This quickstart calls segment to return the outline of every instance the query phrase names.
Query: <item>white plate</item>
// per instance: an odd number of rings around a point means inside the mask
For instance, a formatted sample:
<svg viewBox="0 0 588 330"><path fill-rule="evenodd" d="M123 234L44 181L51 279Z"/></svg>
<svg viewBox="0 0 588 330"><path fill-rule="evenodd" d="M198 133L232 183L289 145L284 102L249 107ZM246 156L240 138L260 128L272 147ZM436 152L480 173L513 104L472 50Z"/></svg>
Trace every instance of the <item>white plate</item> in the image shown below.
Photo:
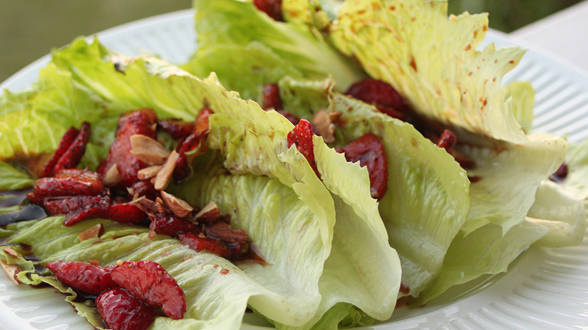
<svg viewBox="0 0 588 330"><path fill-rule="evenodd" d="M513 264L508 273L487 283L487 287L471 295L448 304L417 309L386 323L373 327L380 329L440 328L446 329L497 328L513 329L518 328L578 328L588 325L588 241L581 246L558 249L536 248L529 251ZM560 135L568 134L569 140L577 142L588 137L588 76L566 64L530 50L519 66L508 76L508 80L527 80L532 82L536 90L535 131L551 132ZM137 55L145 53L156 54L174 63L185 62L195 48L195 33L193 29L193 11L186 10L138 21L99 33L98 37L108 47L124 54ZM34 289L27 287L16 287L4 277L0 275L0 329L91 329L53 289ZM38 71L50 60L45 56L20 71L1 84L0 88L19 90L29 87L37 78ZM504 34L490 30L486 40L501 46L514 45Z"/></svg>

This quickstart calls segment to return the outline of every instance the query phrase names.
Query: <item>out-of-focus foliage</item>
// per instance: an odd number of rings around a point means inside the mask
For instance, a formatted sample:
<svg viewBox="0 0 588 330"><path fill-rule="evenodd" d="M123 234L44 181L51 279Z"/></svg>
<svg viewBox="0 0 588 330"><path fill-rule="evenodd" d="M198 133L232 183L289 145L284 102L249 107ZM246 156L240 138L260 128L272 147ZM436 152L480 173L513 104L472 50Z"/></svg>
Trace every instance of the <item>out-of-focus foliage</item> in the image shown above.
<svg viewBox="0 0 588 330"><path fill-rule="evenodd" d="M515 30L558 11L580 2L580 0L482 0L448 0L449 4L449 13L458 14L464 11L468 11L471 13L486 12L490 12L490 27L505 32L510 32Z"/></svg>

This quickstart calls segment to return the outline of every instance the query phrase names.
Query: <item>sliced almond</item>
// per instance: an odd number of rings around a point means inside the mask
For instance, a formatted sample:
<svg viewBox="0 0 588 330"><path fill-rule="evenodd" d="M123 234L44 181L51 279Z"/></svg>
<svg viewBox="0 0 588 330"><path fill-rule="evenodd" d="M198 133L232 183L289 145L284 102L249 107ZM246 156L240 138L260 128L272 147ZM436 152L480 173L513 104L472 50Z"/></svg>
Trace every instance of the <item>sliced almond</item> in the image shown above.
<svg viewBox="0 0 588 330"><path fill-rule="evenodd" d="M147 167L142 169L138 171L138 179L143 180L151 179L151 178L155 177L162 167L161 165L152 165L154 166Z"/></svg>
<svg viewBox="0 0 588 330"><path fill-rule="evenodd" d="M96 238L102 235L104 231L103 225L102 224L99 224L92 226L80 233L78 237L79 237L80 241L82 241L87 240L92 238Z"/></svg>
<svg viewBox="0 0 588 330"><path fill-rule="evenodd" d="M161 191L161 196L165 203L169 208L173 214L181 218L185 217L193 211L193 209L190 204L183 200L171 194L164 192L166 191Z"/></svg>
<svg viewBox="0 0 588 330"><path fill-rule="evenodd" d="M321 110L316 113L313 117L312 122L318 130L320 134L323 138L325 142L329 143L334 142L335 138L334 137L334 126L331 122L329 117L325 111Z"/></svg>
<svg viewBox="0 0 588 330"><path fill-rule="evenodd" d="M158 211L158 210L157 206L155 202L143 196L140 197L132 201L131 204L133 204L137 207L142 211L146 213L154 213Z"/></svg>
<svg viewBox="0 0 588 330"><path fill-rule="evenodd" d="M103 179L103 183L107 186L113 186L117 185L120 181L121 179L117 164L113 164L106 172Z"/></svg>
<svg viewBox="0 0 588 330"><path fill-rule="evenodd" d="M156 140L144 135L139 134L135 134L130 137L131 149L131 154L132 154L141 160L150 165L160 165L164 163L170 154L170 153L161 143Z"/></svg>
<svg viewBox="0 0 588 330"><path fill-rule="evenodd" d="M340 119L340 118L342 115L342 113L340 112L329 112L328 115L329 119L333 124L337 124Z"/></svg>
<svg viewBox="0 0 588 330"><path fill-rule="evenodd" d="M220 209L219 209L217 204L213 201L211 201L195 215L194 219L199 221L208 222L218 219L220 216Z"/></svg>
<svg viewBox="0 0 588 330"><path fill-rule="evenodd" d="M10 247L8 247L3 249L4 252L14 258L18 258L19 256L18 252L12 248Z"/></svg>
<svg viewBox="0 0 588 330"><path fill-rule="evenodd" d="M160 191L166 189L169 183L175 167L179 154L174 150L169 156L166 161L161 170L157 174L155 178L154 184L154 188Z"/></svg>
<svg viewBox="0 0 588 330"><path fill-rule="evenodd" d="M3 261L0 261L0 265L5 273L8 277L14 284L19 285L20 283L17 278L17 274L21 271L20 267L17 265L11 265L7 264Z"/></svg>

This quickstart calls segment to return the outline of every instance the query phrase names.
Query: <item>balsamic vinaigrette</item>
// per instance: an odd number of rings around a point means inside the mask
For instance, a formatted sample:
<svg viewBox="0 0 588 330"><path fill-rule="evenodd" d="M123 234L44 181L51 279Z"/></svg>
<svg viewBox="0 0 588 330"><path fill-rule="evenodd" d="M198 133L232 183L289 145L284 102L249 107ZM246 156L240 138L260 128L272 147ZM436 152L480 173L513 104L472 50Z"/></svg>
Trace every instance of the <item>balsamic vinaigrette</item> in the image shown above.
<svg viewBox="0 0 588 330"><path fill-rule="evenodd" d="M17 211L0 214L0 226L5 226L15 222L38 219L44 218L48 216L43 207L29 202L25 195L32 190L17 190L15 191L0 192L0 208L3 208L15 206L19 206Z"/></svg>

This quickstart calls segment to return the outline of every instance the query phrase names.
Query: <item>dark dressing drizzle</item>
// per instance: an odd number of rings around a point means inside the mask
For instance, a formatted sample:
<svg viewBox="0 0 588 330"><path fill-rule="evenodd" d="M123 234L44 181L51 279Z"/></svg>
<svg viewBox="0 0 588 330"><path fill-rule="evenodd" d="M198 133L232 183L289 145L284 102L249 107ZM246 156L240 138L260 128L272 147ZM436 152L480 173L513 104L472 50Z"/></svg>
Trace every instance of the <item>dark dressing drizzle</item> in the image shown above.
<svg viewBox="0 0 588 330"><path fill-rule="evenodd" d="M15 191L0 192L0 208L2 208L20 205L18 211L0 214L0 226L5 226L9 224L21 221L45 218L48 216L43 207L34 204L30 204L26 198L26 194L31 190L19 190Z"/></svg>

